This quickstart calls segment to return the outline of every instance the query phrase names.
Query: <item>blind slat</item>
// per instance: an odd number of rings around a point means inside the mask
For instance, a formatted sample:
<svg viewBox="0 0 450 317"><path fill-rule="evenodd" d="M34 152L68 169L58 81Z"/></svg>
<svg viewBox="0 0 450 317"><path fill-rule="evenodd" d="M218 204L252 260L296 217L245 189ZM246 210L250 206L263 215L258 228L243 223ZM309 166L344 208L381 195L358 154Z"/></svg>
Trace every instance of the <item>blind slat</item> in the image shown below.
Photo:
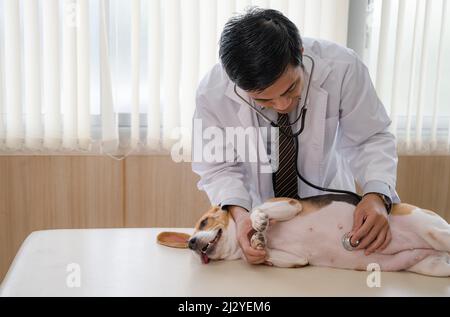
<svg viewBox="0 0 450 317"><path fill-rule="evenodd" d="M289 0L289 3L288 16L296 25L299 30L301 36L303 36L305 27L304 20L305 20L304 16L305 10L305 0Z"/></svg>
<svg viewBox="0 0 450 317"><path fill-rule="evenodd" d="M218 41L217 36L217 0L200 0L199 4L200 18L200 76L204 76L214 64L217 60L217 55L218 49L217 45Z"/></svg>
<svg viewBox="0 0 450 317"><path fill-rule="evenodd" d="M164 5L164 50L163 66L164 70L164 104L163 127L163 145L166 150L170 150L173 143L172 134L175 128L179 127L180 118L179 103L180 71L180 41L181 37L180 30L180 0L165 0Z"/></svg>
<svg viewBox="0 0 450 317"><path fill-rule="evenodd" d="M199 32L199 4L198 0L192 0L188 2L182 0L181 7L183 13L182 24L183 35L181 44L182 46L181 74L182 74L180 86L180 122L182 129L182 136L181 143L183 150L184 159L190 159L191 136L192 126L192 115L195 109L195 98L197 85L199 81L199 45L200 41ZM223 10L231 14L232 10L231 1L225 0L220 0Z"/></svg>
<svg viewBox="0 0 450 317"><path fill-rule="evenodd" d="M90 140L91 136L90 117L90 69L89 34L90 30L89 25L89 15L88 0L78 0L77 15L77 74L78 102L77 106L78 126L78 141L79 147L85 150L89 150L91 141Z"/></svg>
<svg viewBox="0 0 450 317"><path fill-rule="evenodd" d="M118 129L116 121L116 116L114 112L113 98L112 94L111 73L109 60L107 27L106 18L106 8L104 0L99 0L100 18L100 90L101 116L103 149L106 153L116 151L118 144Z"/></svg>
<svg viewBox="0 0 450 317"><path fill-rule="evenodd" d="M313 37L320 37L321 28L321 20L322 0L306 0L305 5L305 11L309 13L304 15L304 36Z"/></svg>
<svg viewBox="0 0 450 317"><path fill-rule="evenodd" d="M426 99L426 87L429 52L428 40L430 35L430 30L431 4L431 0L426 0L425 16L424 23L424 27L421 48L422 46L422 56L420 62L419 90L419 101L417 105L416 114L416 132L415 139L417 150L420 150L422 147L423 113L424 105L428 102Z"/></svg>
<svg viewBox="0 0 450 317"><path fill-rule="evenodd" d="M447 27L446 23L447 5L447 0L443 0L442 3L441 19L440 24L440 31L438 49L438 58L436 69L436 80L435 87L433 95L433 103L432 101L433 109L432 132L431 140L432 144L432 150L436 149L437 143L438 117L438 108L441 102L440 96L441 92L443 77L443 69L444 45L444 41L446 38L446 31ZM450 130L450 124L449 126L449 132Z"/></svg>
<svg viewBox="0 0 450 317"><path fill-rule="evenodd" d="M63 70L63 93L62 100L64 109L63 124L63 147L72 150L77 148L77 85L77 67L76 32L76 2L73 0L64 0L64 6L63 29L63 52L62 56Z"/></svg>
<svg viewBox="0 0 450 317"><path fill-rule="evenodd" d="M406 132L406 147L408 150L411 146L412 115L414 106L414 104L417 100L417 91L414 87L414 83L416 76L416 70L415 63L418 55L420 57L419 49L416 47L418 43L419 32L420 26L419 19L420 21L420 15L421 1L416 0L416 4L414 24L414 31L412 49L412 54L410 67L411 71L411 75L409 80L407 105L408 105L407 111Z"/></svg>
<svg viewBox="0 0 450 317"><path fill-rule="evenodd" d="M161 124L160 97L160 71L160 60L161 56L160 52L161 46L161 27L160 22L161 11L160 0L149 1L148 12L149 21L148 24L148 68L149 84L148 88L149 98L149 102L147 112L147 120L148 124L147 133L147 146L151 149L158 150L161 136L160 129Z"/></svg>
<svg viewBox="0 0 450 317"><path fill-rule="evenodd" d="M6 120L6 146L14 150L20 148L24 133L22 118L21 78L20 51L20 36L19 13L19 3L15 0L5 0L4 4L5 20L4 36L5 40L5 88Z"/></svg>
<svg viewBox="0 0 450 317"><path fill-rule="evenodd" d="M132 0L131 31L131 57L132 77L131 118L131 147L134 148L138 145L139 139L139 130L140 122L139 124L140 104L140 91L139 87L140 83L140 36L140 0Z"/></svg>
<svg viewBox="0 0 450 317"><path fill-rule="evenodd" d="M42 19L43 23L43 64L44 86L44 96L43 96L45 111L45 127L44 146L50 149L57 149L61 146L62 128L60 104L60 72L59 31L59 2L55 0L42 1L43 15Z"/></svg>
<svg viewBox="0 0 450 317"><path fill-rule="evenodd" d="M391 119L392 117L391 130L395 133L397 130L397 113L398 109L396 101L398 100L399 90L399 78L401 70L401 62L400 64L401 53L403 52L402 41L405 31L404 21L405 13L405 0L400 0L398 10L396 33L396 39L394 69L393 79L392 83L391 106Z"/></svg>
<svg viewBox="0 0 450 317"><path fill-rule="evenodd" d="M320 37L327 40L334 41L340 44L345 46L347 42L347 27L349 4L349 0L321 0L322 2L321 8L320 25Z"/></svg>
<svg viewBox="0 0 450 317"><path fill-rule="evenodd" d="M38 9L38 2L34 0L25 0L23 4L24 8L23 16L24 34L24 72L25 76L24 81L25 87L25 105L26 117L25 121L26 131L26 146L31 149L40 149L42 144L43 132L41 109L41 82L39 32Z"/></svg>

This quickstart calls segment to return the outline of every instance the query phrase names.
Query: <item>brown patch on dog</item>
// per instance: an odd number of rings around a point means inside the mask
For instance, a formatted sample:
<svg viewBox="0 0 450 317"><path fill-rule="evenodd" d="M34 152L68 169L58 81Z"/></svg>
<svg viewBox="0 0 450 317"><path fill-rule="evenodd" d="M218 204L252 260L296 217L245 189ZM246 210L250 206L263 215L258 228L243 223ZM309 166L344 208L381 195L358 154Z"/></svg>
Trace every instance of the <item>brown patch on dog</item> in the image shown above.
<svg viewBox="0 0 450 317"><path fill-rule="evenodd" d="M332 203L333 202L343 202L356 206L360 201L354 196L347 194L324 194L326 195L321 195L313 196L301 199L301 203L308 201L316 205L320 208L324 207Z"/></svg>
<svg viewBox="0 0 450 317"><path fill-rule="evenodd" d="M306 215L313 212L317 211L321 209L319 206L308 201L301 201L302 208L301 215Z"/></svg>
<svg viewBox="0 0 450 317"><path fill-rule="evenodd" d="M418 208L416 206L404 203L399 203L401 204L393 204L392 210L391 211L391 215L400 216L408 215L412 213L412 211Z"/></svg>
<svg viewBox="0 0 450 317"><path fill-rule="evenodd" d="M277 198L272 198L267 200L267 202L271 202L286 201L290 204L293 205L297 203L298 201L296 199L285 197L275 197Z"/></svg>
<svg viewBox="0 0 450 317"><path fill-rule="evenodd" d="M212 206L197 222L195 226L195 232L200 231L198 230L207 231L212 230L218 226L227 227L229 222L229 218L231 214L217 206Z"/></svg>
<svg viewBox="0 0 450 317"><path fill-rule="evenodd" d="M309 228L309 231L312 232L313 230L313 228Z"/></svg>

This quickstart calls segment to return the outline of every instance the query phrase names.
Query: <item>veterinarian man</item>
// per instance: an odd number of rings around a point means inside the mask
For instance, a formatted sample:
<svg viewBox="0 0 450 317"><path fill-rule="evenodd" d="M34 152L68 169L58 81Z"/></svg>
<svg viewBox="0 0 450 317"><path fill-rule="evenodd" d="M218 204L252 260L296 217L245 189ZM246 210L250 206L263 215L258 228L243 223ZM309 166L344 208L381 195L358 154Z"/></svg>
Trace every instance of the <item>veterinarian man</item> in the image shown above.
<svg viewBox="0 0 450 317"><path fill-rule="evenodd" d="M201 176L198 186L207 193L211 202L229 210L237 224L237 238L248 262L254 264L264 263L265 251L251 248L248 235L252 230L248 211L271 197L282 197L303 198L327 193L311 187L297 177L296 170L308 181L318 186L355 192L355 180L362 189L363 197L355 210L352 243L360 242L358 249L365 249L367 254L384 249L391 239L387 217L391 204L400 202L395 190L397 158L395 137L387 131L391 122L373 87L367 69L352 50L327 41L300 38L299 32L295 25L278 11L253 8L244 15L230 19L224 28L220 42L220 61L203 79L198 87L194 123L202 122L202 131L212 127L224 131L229 127L269 127L275 123L281 130L275 142L270 138L265 138L266 152L278 153L277 169L271 173L263 171L264 163L260 154L256 162L244 160L237 155L234 160L210 161L193 161L193 171ZM306 100L307 113L303 119L299 117ZM229 143L223 145L223 151L229 153ZM291 137L302 129L303 122L304 128L298 138Z"/></svg>

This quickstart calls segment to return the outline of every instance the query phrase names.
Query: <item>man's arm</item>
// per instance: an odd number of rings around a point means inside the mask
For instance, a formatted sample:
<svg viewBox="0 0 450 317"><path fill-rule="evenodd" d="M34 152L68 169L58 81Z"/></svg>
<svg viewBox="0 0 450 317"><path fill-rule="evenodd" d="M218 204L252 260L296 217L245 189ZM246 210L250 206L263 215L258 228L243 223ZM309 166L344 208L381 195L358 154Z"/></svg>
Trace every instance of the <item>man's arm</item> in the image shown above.
<svg viewBox="0 0 450 317"><path fill-rule="evenodd" d="M354 53L354 63L350 64L344 77L342 88L340 114L340 135L338 149L347 160L357 183L362 187L364 198L355 210L352 242L361 241L358 249L366 249L366 254L383 249L387 246L391 239L387 214L389 205L377 193L385 196L387 202L399 202L399 198L395 190L397 167L396 138L388 131L391 121L377 96L366 67Z"/></svg>
<svg viewBox="0 0 450 317"><path fill-rule="evenodd" d="M252 264L260 264L265 262L266 254L265 250L254 249L250 244L250 237L254 231L251 220L249 216L249 212L245 209L239 206L226 206L227 210L232 214L232 216L236 223L237 229L237 238L243 252L245 256L247 261Z"/></svg>
<svg viewBox="0 0 450 317"><path fill-rule="evenodd" d="M216 139L208 140L202 140L205 134L205 130L210 129L221 130L224 137L225 133L219 118L211 111L211 107L205 97L197 96L196 101L196 108L193 119L193 144L200 144L204 146L193 146L192 149L192 170L201 177L198 183L198 188L205 191L213 205L238 205L250 211L252 204L250 195L248 190L244 183L244 175L243 164L239 162L232 146L228 146L223 140L216 140L214 146L215 152L222 153L223 157L209 158L203 156L209 152L205 150L204 145L211 142ZM235 159L231 161L224 160L230 157ZM194 125L201 125L201 129L198 128ZM197 135L200 131L201 135Z"/></svg>
<svg viewBox="0 0 450 317"><path fill-rule="evenodd" d="M390 198L391 202L398 203L400 201L395 189L398 157L397 157L395 136L390 133L389 128L391 121L373 86L367 68L359 59L356 54L352 53L354 60L349 66L342 82L339 129L339 138L338 149L348 161L356 181L363 188L363 194L372 193L380 193Z"/></svg>
<svg viewBox="0 0 450 317"><path fill-rule="evenodd" d="M256 250L251 247L249 237L252 228L248 210L252 208L252 202L247 188L244 183L244 173L242 163L237 162L237 157L233 162L226 162L223 160L216 162L212 162L203 160L198 162L192 161L192 170L200 176L200 180L198 183L198 188L206 192L212 204L221 206L229 211L236 223L237 229L237 238L248 263L255 264L263 263L266 255L265 250ZM193 120L198 123L201 119L202 129L202 134L205 129L209 127L219 128L220 122L214 114L209 111L208 104L203 98L197 96L197 105ZM234 157L234 149L224 144L222 152L225 156L231 150ZM193 157L203 157L203 148L196 149L194 146L193 150L201 150L200 156L193 153ZM204 136L193 133L193 138L201 138Z"/></svg>

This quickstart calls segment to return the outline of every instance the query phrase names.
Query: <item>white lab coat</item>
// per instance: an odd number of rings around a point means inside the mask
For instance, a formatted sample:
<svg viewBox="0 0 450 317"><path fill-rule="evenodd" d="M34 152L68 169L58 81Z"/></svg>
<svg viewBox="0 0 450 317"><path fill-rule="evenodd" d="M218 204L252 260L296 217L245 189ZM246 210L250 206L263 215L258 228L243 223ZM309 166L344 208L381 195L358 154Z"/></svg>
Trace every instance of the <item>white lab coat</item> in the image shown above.
<svg viewBox="0 0 450 317"><path fill-rule="evenodd" d="M355 191L355 180L364 192L380 192L390 197L394 203L401 202L395 190L397 165L396 140L388 130L391 122L374 89L367 69L352 50L327 41L304 38L303 42L304 52L313 58L315 63L309 95L309 104L305 122L305 128L299 139L298 167L302 175L309 181L320 186ZM248 210L274 196L272 180L272 173L261 173L261 163L237 162L216 162L212 163L192 161L192 170L201 177L197 187L206 192L213 205L240 205ZM201 119L203 129L214 126L223 129L227 127L247 127L258 126L257 114L234 93L234 86L219 63L202 79L197 91L195 119ZM300 197L324 194L299 180L299 191ZM240 95L249 100L245 91L238 89ZM299 125L293 127L293 131L298 131Z"/></svg>

